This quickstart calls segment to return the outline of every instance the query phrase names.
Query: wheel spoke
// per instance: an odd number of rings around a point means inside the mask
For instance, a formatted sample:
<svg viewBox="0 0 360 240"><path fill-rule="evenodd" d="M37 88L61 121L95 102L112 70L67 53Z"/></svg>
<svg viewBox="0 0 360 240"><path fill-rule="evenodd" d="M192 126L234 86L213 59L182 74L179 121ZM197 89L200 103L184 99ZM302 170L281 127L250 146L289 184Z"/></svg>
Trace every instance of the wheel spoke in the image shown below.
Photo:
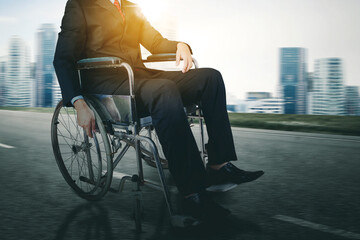
<svg viewBox="0 0 360 240"><path fill-rule="evenodd" d="M107 191L111 181L112 175L112 168L110 167L109 175L107 170L112 160L111 150L116 144L113 135L108 135L104 131L104 126L93 106L89 102L89 107L94 110L97 126L96 137L99 141L89 138L89 141L85 142L86 135L83 129L77 123L77 114L76 109L64 107L59 103L54 113L53 122L51 129L52 133L52 140L57 162L62 174L68 183L81 197L95 200L100 199ZM109 140L115 143L110 145Z"/></svg>
<svg viewBox="0 0 360 240"><path fill-rule="evenodd" d="M68 132L72 138L73 139L77 139L75 138L74 138L72 134L69 130L70 129L70 125L69 124L69 129L65 126L67 125L64 125L66 121L61 113L60 114L60 115L63 120L63 122L59 120L61 119L58 119L58 120L64 127Z"/></svg>
<svg viewBox="0 0 360 240"><path fill-rule="evenodd" d="M80 133L78 124L75 124L72 120L74 127L75 125L75 129L77 130L76 138L77 137L81 138L81 134ZM73 115L75 116L76 122L77 123L78 122L77 119L77 113L75 113L74 107L73 109Z"/></svg>

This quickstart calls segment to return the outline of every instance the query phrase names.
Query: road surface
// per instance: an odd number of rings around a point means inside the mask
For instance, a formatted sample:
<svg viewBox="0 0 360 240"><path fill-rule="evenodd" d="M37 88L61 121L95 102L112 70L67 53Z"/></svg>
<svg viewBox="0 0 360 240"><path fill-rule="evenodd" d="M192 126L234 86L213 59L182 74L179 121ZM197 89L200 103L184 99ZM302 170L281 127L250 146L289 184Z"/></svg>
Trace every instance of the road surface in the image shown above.
<svg viewBox="0 0 360 240"><path fill-rule="evenodd" d="M241 168L249 170L263 169L266 175L254 182L241 185L226 193L213 195L216 201L232 210L232 217L217 224L208 224L196 229L183 231L171 228L161 193L144 187L145 216L142 233L136 233L132 216L132 186L127 184L123 193L108 193L100 202L90 203L76 196L65 183L57 167L52 151L50 136L51 114L0 110L0 182L1 186L0 203L0 239L88 239L244 239L304 240L315 239L360 239L360 137L234 128L233 133L239 160L235 164ZM131 151L120 165L120 170L135 171L133 157L135 152ZM145 166L146 177L156 180L156 170Z"/></svg>

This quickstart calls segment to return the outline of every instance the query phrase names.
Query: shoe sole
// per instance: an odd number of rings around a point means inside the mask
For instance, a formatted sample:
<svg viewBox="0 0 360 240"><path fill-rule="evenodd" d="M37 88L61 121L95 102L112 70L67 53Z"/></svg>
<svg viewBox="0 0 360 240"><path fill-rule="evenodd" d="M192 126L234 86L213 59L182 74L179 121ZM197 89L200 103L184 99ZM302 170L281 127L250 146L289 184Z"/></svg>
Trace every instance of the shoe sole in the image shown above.
<svg viewBox="0 0 360 240"><path fill-rule="evenodd" d="M258 176L257 174L254 178L244 181L242 181L236 184L239 184L251 182L256 180L265 174L264 173L263 171L259 171Z"/></svg>
<svg viewBox="0 0 360 240"><path fill-rule="evenodd" d="M213 185L207 188L206 187L206 191L211 192L225 192L230 190L236 187L237 185L238 187L238 184L232 183L227 183L225 184Z"/></svg>
<svg viewBox="0 0 360 240"><path fill-rule="evenodd" d="M225 192L230 190L234 188L240 184L241 184L254 181L264 175L264 172L261 172L253 179L247 181L243 181L238 183L229 183L213 185L206 188L206 191L211 192Z"/></svg>

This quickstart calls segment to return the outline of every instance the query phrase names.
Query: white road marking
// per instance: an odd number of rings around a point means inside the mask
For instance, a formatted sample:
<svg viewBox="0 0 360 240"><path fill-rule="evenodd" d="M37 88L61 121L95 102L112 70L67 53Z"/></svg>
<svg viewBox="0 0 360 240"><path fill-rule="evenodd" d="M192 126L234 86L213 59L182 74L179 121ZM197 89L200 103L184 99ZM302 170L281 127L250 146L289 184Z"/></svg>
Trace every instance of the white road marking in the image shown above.
<svg viewBox="0 0 360 240"><path fill-rule="evenodd" d="M311 222L297 218L281 215L276 215L272 217L274 218L283 221L295 224L300 226L305 227L324 232L329 233L346 238L353 239L360 239L360 234L355 233L339 229L337 229L324 225Z"/></svg>
<svg viewBox="0 0 360 240"><path fill-rule="evenodd" d="M0 147L11 149L11 148L15 148L16 147L12 146L0 143Z"/></svg>

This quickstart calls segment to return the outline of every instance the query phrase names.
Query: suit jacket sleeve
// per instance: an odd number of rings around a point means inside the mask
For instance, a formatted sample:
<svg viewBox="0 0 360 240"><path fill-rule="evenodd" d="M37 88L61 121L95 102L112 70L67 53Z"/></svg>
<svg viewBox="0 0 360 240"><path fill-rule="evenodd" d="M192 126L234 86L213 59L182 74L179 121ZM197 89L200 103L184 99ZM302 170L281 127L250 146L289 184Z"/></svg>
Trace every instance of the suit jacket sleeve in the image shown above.
<svg viewBox="0 0 360 240"><path fill-rule="evenodd" d="M77 0L69 0L66 5L64 16L62 20L61 31L59 34L53 62L58 79L62 94L64 106L72 106L71 101L72 98L81 94L79 79L76 68L76 62L80 59L82 51L83 51L86 39L86 25L81 6Z"/></svg>
<svg viewBox="0 0 360 240"><path fill-rule="evenodd" d="M142 25L141 27L140 42L148 51L153 54L164 53L176 53L178 41L172 41L165 38L154 28L151 25L147 20L140 10L138 10L139 12L138 16L140 16ZM192 51L191 47L187 44L189 47L191 53L193 52Z"/></svg>

